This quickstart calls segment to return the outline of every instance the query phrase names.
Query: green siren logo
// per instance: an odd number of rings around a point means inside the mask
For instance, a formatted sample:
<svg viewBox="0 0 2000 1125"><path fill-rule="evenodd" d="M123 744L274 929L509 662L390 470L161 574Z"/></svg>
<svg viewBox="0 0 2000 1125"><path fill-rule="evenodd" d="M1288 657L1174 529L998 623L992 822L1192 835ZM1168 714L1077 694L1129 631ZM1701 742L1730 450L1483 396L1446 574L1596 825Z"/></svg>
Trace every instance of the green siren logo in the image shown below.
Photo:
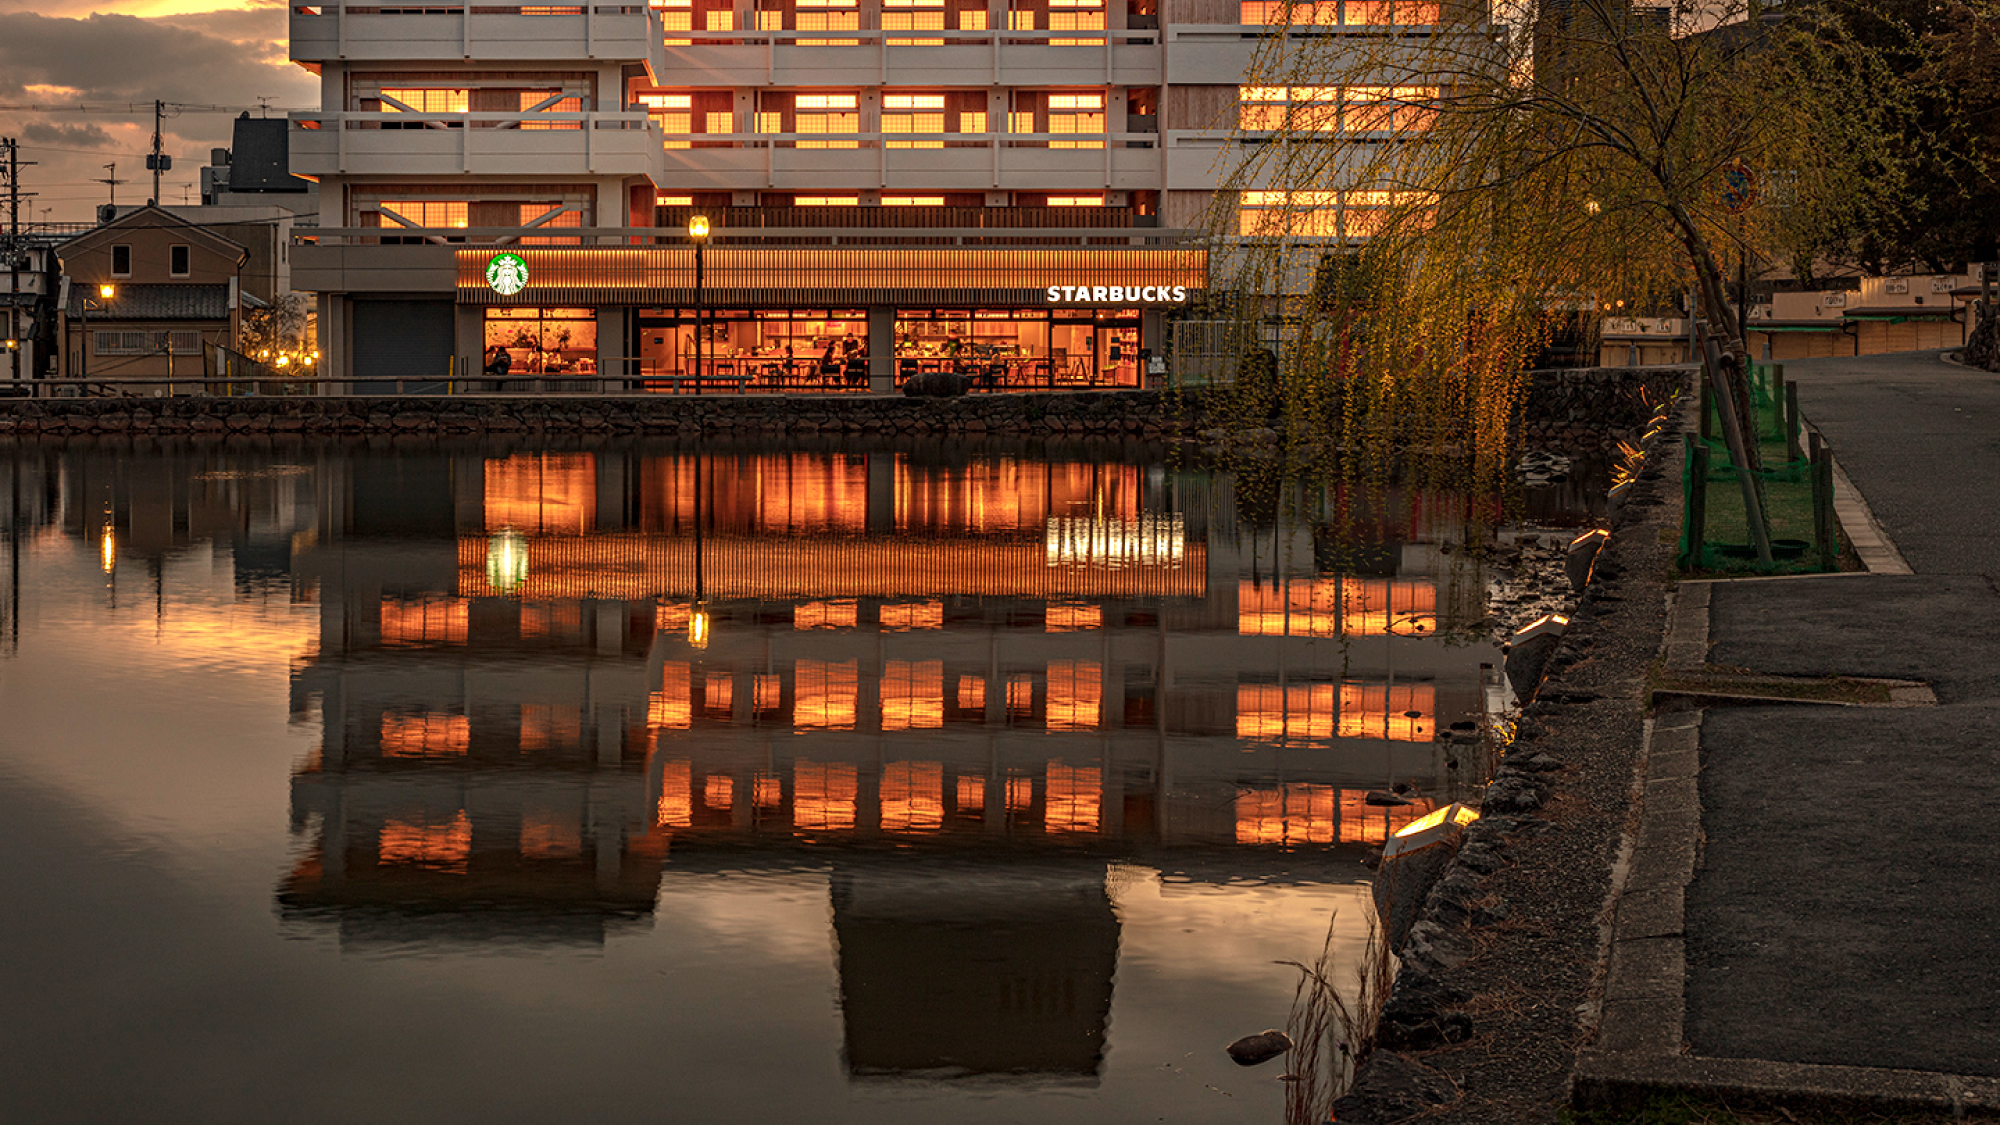
<svg viewBox="0 0 2000 1125"><path fill-rule="evenodd" d="M527 264L519 255L512 253L502 253L490 259L485 269L485 279L490 289L503 296L511 296L521 292L530 278Z"/></svg>

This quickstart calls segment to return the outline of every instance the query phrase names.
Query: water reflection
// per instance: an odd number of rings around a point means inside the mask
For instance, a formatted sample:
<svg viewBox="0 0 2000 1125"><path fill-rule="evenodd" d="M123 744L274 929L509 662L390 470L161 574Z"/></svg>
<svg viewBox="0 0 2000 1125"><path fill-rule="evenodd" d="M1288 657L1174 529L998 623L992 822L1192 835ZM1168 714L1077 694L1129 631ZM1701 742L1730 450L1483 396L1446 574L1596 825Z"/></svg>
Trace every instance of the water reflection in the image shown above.
<svg viewBox="0 0 2000 1125"><path fill-rule="evenodd" d="M212 600L172 597L161 560L208 549L227 564L235 602L283 606L307 626L283 632L292 721L318 740L291 768L289 805L296 850L274 893L285 933L332 936L345 954L608 948L650 930L685 888L824 885L820 941L832 960L845 1078L861 1086L984 1075L1037 1086L1103 1082L1117 1005L1221 1030L1233 1014L1171 1015L1145 981L1215 970L1136 880L1249 903L1289 887L1352 883L1364 847L1457 793L1444 727L1478 716L1490 682L1490 650L1434 640L1483 616L1481 578L1448 565L1458 502L1409 503L1360 550L1329 541L1328 521L1350 498L1301 489L1296 519L1245 521L1226 476L1072 456L918 448L721 453L636 445L565 450L355 451L306 446L253 453L169 449L148 457L56 450L13 462L12 550L46 530L85 546L103 567L105 605L212 624L185 643L246 667L273 659ZM1262 950L1256 963L1314 952L1325 914L1305 911L1304 947ZM1258 1026L1281 1016L1288 978L1264 982ZM1138 1019L1116 1037L1140 1050L1158 1026ZM1366 797L1400 782L1410 803L1386 807Z"/></svg>

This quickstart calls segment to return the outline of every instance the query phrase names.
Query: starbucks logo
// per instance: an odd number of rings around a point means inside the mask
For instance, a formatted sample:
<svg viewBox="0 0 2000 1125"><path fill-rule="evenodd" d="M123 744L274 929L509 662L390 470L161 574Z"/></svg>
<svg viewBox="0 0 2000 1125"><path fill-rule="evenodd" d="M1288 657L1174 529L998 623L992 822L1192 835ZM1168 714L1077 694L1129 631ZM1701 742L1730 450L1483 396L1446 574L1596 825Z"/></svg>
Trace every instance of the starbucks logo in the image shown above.
<svg viewBox="0 0 2000 1125"><path fill-rule="evenodd" d="M484 276L490 289L503 296L512 296L523 290L529 278L529 272L525 262L518 254L504 253L489 259Z"/></svg>

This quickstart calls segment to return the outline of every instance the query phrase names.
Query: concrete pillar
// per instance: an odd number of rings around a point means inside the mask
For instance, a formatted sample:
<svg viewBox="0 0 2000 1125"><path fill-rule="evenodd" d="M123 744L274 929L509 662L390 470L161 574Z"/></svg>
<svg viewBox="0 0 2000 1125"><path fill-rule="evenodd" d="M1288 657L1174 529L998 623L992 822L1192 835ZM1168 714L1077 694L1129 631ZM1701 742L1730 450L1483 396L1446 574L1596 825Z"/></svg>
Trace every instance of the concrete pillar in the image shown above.
<svg viewBox="0 0 2000 1125"><path fill-rule="evenodd" d="M873 452L866 455L867 484L866 489L866 530L870 533L885 533L894 531L895 509L894 453Z"/></svg>
<svg viewBox="0 0 2000 1125"><path fill-rule="evenodd" d="M870 394L889 394L894 392L894 340L895 308L887 306L873 306L868 309L866 348L868 356Z"/></svg>

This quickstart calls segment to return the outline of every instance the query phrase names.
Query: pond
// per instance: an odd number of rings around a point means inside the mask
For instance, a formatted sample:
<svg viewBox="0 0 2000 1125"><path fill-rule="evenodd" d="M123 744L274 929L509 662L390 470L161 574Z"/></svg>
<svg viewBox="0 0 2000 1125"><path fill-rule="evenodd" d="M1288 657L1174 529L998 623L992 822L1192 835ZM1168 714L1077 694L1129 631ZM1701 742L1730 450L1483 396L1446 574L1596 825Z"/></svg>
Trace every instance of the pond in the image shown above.
<svg viewBox="0 0 2000 1125"><path fill-rule="evenodd" d="M1332 531L1331 512L1369 507L1334 488L1294 486L1279 503L1250 503L1227 473L1173 467L1158 447L990 443L901 445L425 444L18 446L1 452L0 885L9 893L0 1082L23 1120L549 1121L571 1116L713 1121L1282 1121L1284 1063L1239 1069L1220 1047L1285 1019L1297 974L1278 960L1314 958L1334 921L1336 959L1352 964L1370 922L1365 854L1389 832L1480 779L1452 732L1507 702L1482 633L1489 579L1454 546L1472 502L1390 492L1358 541ZM1575 497L1542 497L1540 516L1575 515Z"/></svg>

